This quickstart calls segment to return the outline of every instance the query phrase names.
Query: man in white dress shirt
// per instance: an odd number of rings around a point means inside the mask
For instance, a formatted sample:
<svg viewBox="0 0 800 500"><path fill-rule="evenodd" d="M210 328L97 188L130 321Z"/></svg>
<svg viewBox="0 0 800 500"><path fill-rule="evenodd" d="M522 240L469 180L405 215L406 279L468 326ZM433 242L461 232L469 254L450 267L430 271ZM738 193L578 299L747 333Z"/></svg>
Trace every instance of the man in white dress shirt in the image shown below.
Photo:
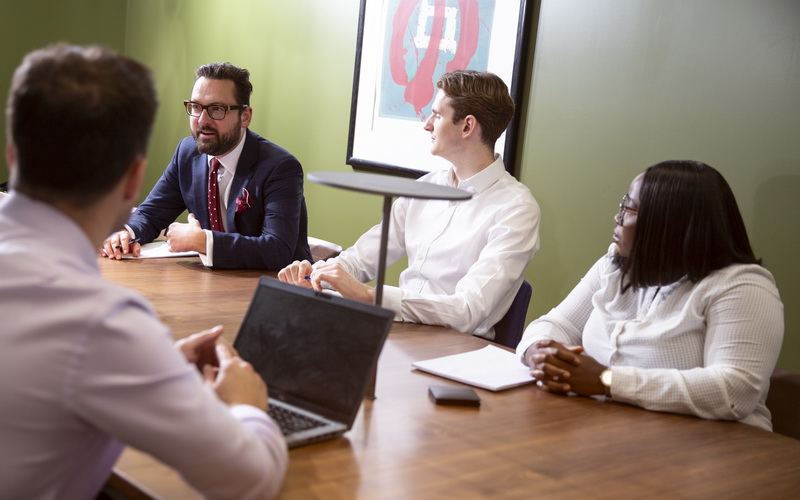
<svg viewBox="0 0 800 500"><path fill-rule="evenodd" d="M538 248L539 207L528 189L506 172L502 158L494 152L494 145L513 117L514 104L503 81L492 73L461 70L444 74L437 84L439 90L424 128L431 134L431 153L452 162L451 168L425 174L419 181L460 188L473 193L471 200L459 202L400 198L393 203L388 239L387 266L408 255L408 267L400 276L399 287L384 286L382 305L396 312L395 320L446 326L464 332L493 339L495 325L507 312L524 278L524 270ZM360 237L354 245L335 258L312 265L308 261L296 262L280 271L279 278L283 281L320 290L324 281L345 297L368 302L373 302L375 289L365 283L375 278L378 270L378 252L381 228L379 224Z"/></svg>
<svg viewBox="0 0 800 500"><path fill-rule="evenodd" d="M0 339L0 498L95 499L126 443L173 467L206 498L272 498L278 493L287 464L286 444L277 425L266 415L267 397L263 380L230 347L217 342L221 327L198 333L174 345L169 329L158 320L150 304L138 294L101 278L96 250L109 233L126 221L141 186L146 165L145 154L157 106L154 83L149 70L137 62L101 48L58 45L30 53L14 74L7 106L8 141L6 156L11 173L11 194L0 208L0 312L3 321ZM219 368L201 362L216 357Z"/></svg>

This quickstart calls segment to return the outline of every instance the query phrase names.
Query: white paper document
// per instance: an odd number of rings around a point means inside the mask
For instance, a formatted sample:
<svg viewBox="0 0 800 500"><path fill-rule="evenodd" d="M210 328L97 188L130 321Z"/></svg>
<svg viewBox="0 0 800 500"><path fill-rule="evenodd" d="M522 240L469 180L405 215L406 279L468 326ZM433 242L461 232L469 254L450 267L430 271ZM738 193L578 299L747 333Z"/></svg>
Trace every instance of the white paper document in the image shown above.
<svg viewBox="0 0 800 500"><path fill-rule="evenodd" d="M141 246L140 254L138 258L141 259L155 258L176 257L195 256L199 253L194 251L180 252L172 252L170 251L166 241L154 241ZM124 259L135 259L138 257L134 257L129 254L122 257Z"/></svg>
<svg viewBox="0 0 800 500"><path fill-rule="evenodd" d="M411 363L414 368L470 385L494 391L499 391L535 381L529 374L529 368L521 363L516 354L492 345L490 345L478 350Z"/></svg>

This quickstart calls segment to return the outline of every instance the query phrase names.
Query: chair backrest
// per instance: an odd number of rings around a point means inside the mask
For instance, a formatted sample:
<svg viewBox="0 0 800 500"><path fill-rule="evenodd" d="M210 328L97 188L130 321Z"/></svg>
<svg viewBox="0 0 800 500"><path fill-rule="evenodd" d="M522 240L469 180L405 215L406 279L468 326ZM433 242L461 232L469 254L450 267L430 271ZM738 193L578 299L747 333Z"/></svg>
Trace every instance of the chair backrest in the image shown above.
<svg viewBox="0 0 800 500"><path fill-rule="evenodd" d="M343 250L341 246L331 242L308 236L308 243L314 262L331 258L338 256Z"/></svg>
<svg viewBox="0 0 800 500"><path fill-rule="evenodd" d="M800 440L800 374L781 369L775 369L770 379L770 387L765 406L770 410L773 427L773 431Z"/></svg>
<svg viewBox="0 0 800 500"><path fill-rule="evenodd" d="M521 340L524 329L524 324L532 293L532 288L529 282L524 279L506 315L494 326L495 334L494 342L508 347L515 348Z"/></svg>

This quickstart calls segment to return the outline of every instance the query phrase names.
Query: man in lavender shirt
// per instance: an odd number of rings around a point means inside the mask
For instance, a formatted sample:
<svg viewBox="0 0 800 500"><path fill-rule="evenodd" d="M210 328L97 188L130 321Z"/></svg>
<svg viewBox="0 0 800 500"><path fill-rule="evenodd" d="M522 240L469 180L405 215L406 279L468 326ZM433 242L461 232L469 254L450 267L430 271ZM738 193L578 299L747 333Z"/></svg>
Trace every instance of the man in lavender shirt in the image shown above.
<svg viewBox="0 0 800 500"><path fill-rule="evenodd" d="M217 341L222 328L203 331L173 345L169 329L159 322L150 304L137 293L103 280L99 272L96 249L108 235L126 221L139 194L146 163L144 158L157 106L153 80L149 70L137 62L101 48L58 45L30 53L15 72L7 104L7 159L11 174L11 194L0 206L0 345L0 498L91 499L99 492L125 444L141 449L174 468L206 498L272 498L278 493L287 463L286 444L276 424L266 415L267 397L264 381L230 347ZM217 357L218 369L201 360Z"/></svg>

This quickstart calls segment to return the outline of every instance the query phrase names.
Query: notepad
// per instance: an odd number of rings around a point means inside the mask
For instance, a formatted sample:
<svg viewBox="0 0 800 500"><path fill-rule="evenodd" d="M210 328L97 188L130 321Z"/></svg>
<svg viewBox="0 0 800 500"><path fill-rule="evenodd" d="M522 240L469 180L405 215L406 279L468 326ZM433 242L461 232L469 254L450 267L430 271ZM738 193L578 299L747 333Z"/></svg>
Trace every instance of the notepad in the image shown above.
<svg viewBox="0 0 800 500"><path fill-rule="evenodd" d="M492 391L500 391L535 381L529 372L529 368L521 363L517 355L493 345L489 345L481 349L412 363L414 368L439 376Z"/></svg>
<svg viewBox="0 0 800 500"><path fill-rule="evenodd" d="M154 241L141 246L140 254L138 258L141 259L155 258L176 257L197 256L198 252L193 251L179 252L172 252L170 251L166 241ZM123 255L122 259L137 259L129 254L127 255Z"/></svg>

